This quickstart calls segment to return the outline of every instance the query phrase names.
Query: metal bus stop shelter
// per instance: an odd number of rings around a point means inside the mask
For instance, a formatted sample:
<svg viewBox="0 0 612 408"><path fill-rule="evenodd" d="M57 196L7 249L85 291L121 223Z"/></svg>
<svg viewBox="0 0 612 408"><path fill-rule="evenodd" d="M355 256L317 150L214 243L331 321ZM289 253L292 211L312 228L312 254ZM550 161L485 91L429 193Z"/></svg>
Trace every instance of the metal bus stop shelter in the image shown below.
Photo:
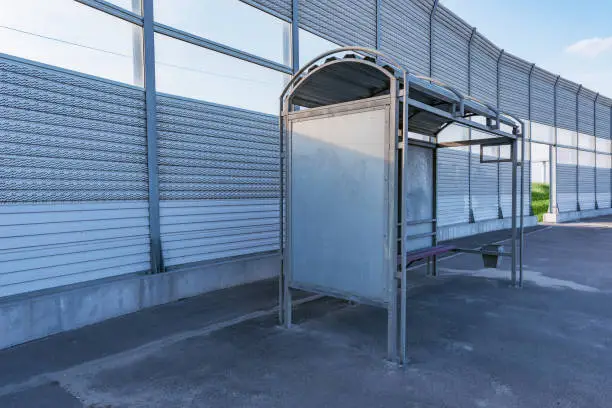
<svg viewBox="0 0 612 408"><path fill-rule="evenodd" d="M407 363L407 266L417 259L433 259L433 274L436 274L437 254L451 250L480 253L485 257L509 256L511 260L511 281L514 286L522 286L523 210L523 166L521 172L520 217L517 217L517 194L518 142L521 141L521 158L524 158L524 125L521 120L468 96L434 79L415 75L379 51L360 47L344 47L321 54L298 71L286 86L280 98L280 126L281 178L280 229L281 257L279 318L286 327L291 327L291 289L297 289L386 308L388 319L388 359ZM436 218L437 148L481 144L481 161L486 162L484 149L510 145L510 158L503 161L512 161L512 236L511 251L498 253L438 246ZM432 220L407 221L409 171L407 166L409 145L417 145L432 149L433 158L432 193ZM478 130L485 137L475 140L440 136L440 132L453 123ZM425 251L408 251L408 242L415 239L427 240ZM427 231L410 235L411 229L424 223L429 226ZM411 139L410 133L424 136Z"/></svg>

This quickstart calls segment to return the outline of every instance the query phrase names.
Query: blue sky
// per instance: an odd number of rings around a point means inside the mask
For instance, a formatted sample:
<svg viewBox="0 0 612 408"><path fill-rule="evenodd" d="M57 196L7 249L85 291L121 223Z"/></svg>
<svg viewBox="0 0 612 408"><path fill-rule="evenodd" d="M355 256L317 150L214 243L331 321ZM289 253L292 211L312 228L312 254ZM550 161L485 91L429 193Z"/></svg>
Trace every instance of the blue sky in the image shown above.
<svg viewBox="0 0 612 408"><path fill-rule="evenodd" d="M519 57L536 64L541 67L607 96L612 98L612 0L589 0L585 1L561 0L441 0L441 2L501 48Z"/></svg>

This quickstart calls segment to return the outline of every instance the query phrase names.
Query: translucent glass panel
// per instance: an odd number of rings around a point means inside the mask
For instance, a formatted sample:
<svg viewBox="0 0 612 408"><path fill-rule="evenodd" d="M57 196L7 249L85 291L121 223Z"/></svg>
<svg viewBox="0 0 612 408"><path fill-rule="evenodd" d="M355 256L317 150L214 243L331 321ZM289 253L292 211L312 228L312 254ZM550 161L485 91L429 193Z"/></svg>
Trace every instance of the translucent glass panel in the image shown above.
<svg viewBox="0 0 612 408"><path fill-rule="evenodd" d="M561 145L570 146L576 146L577 144L577 134L576 132L561 128L557 128L557 144Z"/></svg>
<svg viewBox="0 0 612 408"><path fill-rule="evenodd" d="M579 151L578 153L579 165L582 166L594 167L595 165L595 153L583 151Z"/></svg>
<svg viewBox="0 0 612 408"><path fill-rule="evenodd" d="M533 122L532 121L531 126L531 140L552 144L554 143L554 127L549 126Z"/></svg>
<svg viewBox="0 0 612 408"><path fill-rule="evenodd" d="M596 138L596 149L598 152L607 153L612 153L612 141L609 139Z"/></svg>
<svg viewBox="0 0 612 408"><path fill-rule="evenodd" d="M587 134L581 133L578 136L578 146L581 148L591 150L595 150L595 137Z"/></svg>
<svg viewBox="0 0 612 408"><path fill-rule="evenodd" d="M156 33L156 78L158 91L251 110L265 113L278 114L279 108L279 98L286 76L285 74L193 45Z"/></svg>
<svg viewBox="0 0 612 408"><path fill-rule="evenodd" d="M469 130L467 127L456 125L450 125L439 133L437 137L440 143L446 142L450 142L465 141L469 140Z"/></svg>
<svg viewBox="0 0 612 408"><path fill-rule="evenodd" d="M611 169L612 167L612 155L607 155L597 154L596 159L596 165L598 169Z"/></svg>
<svg viewBox="0 0 612 408"><path fill-rule="evenodd" d="M157 22L185 31L210 40L277 62L290 66L290 48L285 46L289 41L288 33L289 24L275 17L238 0L154 0L154 15Z"/></svg>
<svg viewBox="0 0 612 408"><path fill-rule="evenodd" d="M119 7L121 7L129 11L133 12L137 14L141 14L141 6L142 0L106 0L106 1L115 5Z"/></svg>
<svg viewBox="0 0 612 408"><path fill-rule="evenodd" d="M299 51L300 67L301 67L317 56L327 51L341 47L339 45L300 28L299 33Z"/></svg>
<svg viewBox="0 0 612 408"><path fill-rule="evenodd" d="M557 162L560 164L567 164L576 165L577 163L577 151L573 149L559 148L557 150Z"/></svg>
<svg viewBox="0 0 612 408"><path fill-rule="evenodd" d="M141 46L138 37L141 29L129 23L72 0L27 0L11 1L5 0L1 2L0 23L0 52L117 81L140 84L140 67L134 68L134 54L141 55Z"/></svg>

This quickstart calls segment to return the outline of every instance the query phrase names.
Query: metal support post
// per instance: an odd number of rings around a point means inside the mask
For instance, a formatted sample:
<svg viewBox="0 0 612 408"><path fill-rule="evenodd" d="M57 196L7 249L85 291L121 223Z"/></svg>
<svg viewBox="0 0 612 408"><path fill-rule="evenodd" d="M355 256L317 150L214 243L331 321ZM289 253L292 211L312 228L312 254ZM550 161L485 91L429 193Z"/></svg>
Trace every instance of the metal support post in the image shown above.
<svg viewBox="0 0 612 408"><path fill-rule="evenodd" d="M469 223L474 223L475 221L473 206L472 187L471 171L472 151L472 145L468 145L468 194L469 216ZM472 46L473 40L477 31L476 27L473 27L469 38L468 45L468 93L471 97L472 93ZM468 138L471 142L472 138L472 128L468 128ZM433 218L436 218L435 214Z"/></svg>
<svg viewBox="0 0 612 408"><path fill-rule="evenodd" d="M525 125L523 121L521 121L521 130L522 134L521 141L521 171L520 180L521 184L520 191L520 201L519 199L520 206L519 237L519 287L522 287L523 281L523 261L524 239L524 172L526 160L525 159ZM513 212L513 218L517 215Z"/></svg>
<svg viewBox="0 0 612 408"><path fill-rule="evenodd" d="M398 313L398 281L396 277L397 267L397 238L398 224L402 221L398 219L398 201L400 198L398 194L398 184L400 181L397 161L399 156L398 145L399 133L400 97L399 80L395 80L391 82L390 97L393 104L392 117L390 123L390 137L393 138L390 142L389 160L392 167L389 171L389 179L388 183L393 186L393 191L388 191L389 201L393 200L393 206L390 202L388 206L389 216L389 223L386 238L388 243L389 269L387 316L388 320L387 325L387 351L388 359L392 361L397 361L398 357L398 335L399 327L398 322L399 318ZM404 238L406 234L405 229L401 229L402 237L400 241L400 251L404 250ZM402 269L406 262L405 253L401 253L400 257ZM406 139L407 135L402 135ZM399 283L403 286L403 282Z"/></svg>
<svg viewBox="0 0 612 408"><path fill-rule="evenodd" d="M292 65L293 74L296 74L298 71L300 66L299 55L299 0L293 0L292 5L292 23L291 27L292 53Z"/></svg>
<svg viewBox="0 0 612 408"><path fill-rule="evenodd" d="M150 253L151 273L158 273L164 271L162 252L161 248L159 198L158 155L156 121L156 95L155 72L155 63L153 0L142 0L143 16L144 60L145 82L146 126L147 148L148 178L149 211Z"/></svg>
<svg viewBox="0 0 612 408"><path fill-rule="evenodd" d="M516 287L517 283L516 267L517 261L517 241L516 218L517 213L516 210L517 201L516 197L517 193L517 140L514 140L511 145L512 169L512 234L511 277L512 286Z"/></svg>
<svg viewBox="0 0 612 408"><path fill-rule="evenodd" d="M580 136L580 104L579 97L583 87L580 83L576 96L576 144L575 148L576 152L576 210L581 212L580 199L580 177L579 179L580 171L580 150L579 146Z"/></svg>
<svg viewBox="0 0 612 408"><path fill-rule="evenodd" d="M597 104L600 94L601 93L597 93L594 102L594 108L593 115L594 123L593 127L594 139L594 148L595 152L594 154L595 158L594 165L594 180L595 210L599 209L598 201L597 196L597 189L598 185L597 180Z"/></svg>
<svg viewBox="0 0 612 408"><path fill-rule="evenodd" d="M557 180L557 174L556 170L557 164L557 150L558 128L558 105L557 101L558 87L560 76L557 76L553 90L554 95L553 106L554 137L553 144L549 149L549 169L550 173L549 178L550 182L549 195L549 214L558 214Z"/></svg>
<svg viewBox="0 0 612 408"><path fill-rule="evenodd" d="M399 202L401 206L400 212L401 216L401 247L400 251L401 257L401 272L400 333L400 364L407 364L407 281L406 246L407 228L407 204L406 200L408 187L408 175L406 169L408 158L408 147L409 149L408 136L409 106L407 102L409 98L409 93L410 87L408 75L406 71L403 78L404 84L404 99L402 115L403 117L403 127L402 125L403 141L401 175L401 190L402 194Z"/></svg>
<svg viewBox="0 0 612 408"><path fill-rule="evenodd" d="M497 62L497 66L496 70L497 76L497 94L496 107L499 112L501 99L500 91L501 77L500 73L501 61L506 50L502 49L498 57ZM501 192L500 187L501 181L500 168L500 164L498 161L497 166L497 190L498 212L498 218L502 220L503 216L501 202ZM498 146L498 159L502 158L501 157L501 150Z"/></svg>
<svg viewBox="0 0 612 408"><path fill-rule="evenodd" d="M376 0L376 38L375 45L377 50L381 50L381 38L382 26L381 22L382 12L382 1L384 0Z"/></svg>

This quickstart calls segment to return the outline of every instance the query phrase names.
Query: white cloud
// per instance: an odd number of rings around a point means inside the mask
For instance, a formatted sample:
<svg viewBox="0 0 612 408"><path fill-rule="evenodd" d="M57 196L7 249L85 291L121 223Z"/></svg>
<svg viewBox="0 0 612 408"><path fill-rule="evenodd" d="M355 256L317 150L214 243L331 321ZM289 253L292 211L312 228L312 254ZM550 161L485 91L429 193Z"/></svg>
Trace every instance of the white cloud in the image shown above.
<svg viewBox="0 0 612 408"><path fill-rule="evenodd" d="M567 47L565 51L569 53L575 54L591 58L594 58L605 52L612 52L612 37L603 38L597 37L581 40Z"/></svg>

